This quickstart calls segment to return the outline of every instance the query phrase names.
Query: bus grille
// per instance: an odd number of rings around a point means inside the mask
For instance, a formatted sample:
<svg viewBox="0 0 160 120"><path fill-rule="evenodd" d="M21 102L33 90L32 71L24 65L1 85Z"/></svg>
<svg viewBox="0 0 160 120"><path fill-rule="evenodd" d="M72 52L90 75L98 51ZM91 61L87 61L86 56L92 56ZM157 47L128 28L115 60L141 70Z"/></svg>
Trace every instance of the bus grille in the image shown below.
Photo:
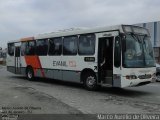
<svg viewBox="0 0 160 120"><path fill-rule="evenodd" d="M152 77L151 74L144 74L146 75L141 75L137 77L140 79L150 79Z"/></svg>

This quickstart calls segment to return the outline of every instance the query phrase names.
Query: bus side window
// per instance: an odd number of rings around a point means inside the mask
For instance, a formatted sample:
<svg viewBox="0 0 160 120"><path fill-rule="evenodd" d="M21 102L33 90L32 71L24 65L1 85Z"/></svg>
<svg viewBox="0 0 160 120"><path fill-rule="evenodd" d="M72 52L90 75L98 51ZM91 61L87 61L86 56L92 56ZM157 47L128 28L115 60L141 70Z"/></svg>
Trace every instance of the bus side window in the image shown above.
<svg viewBox="0 0 160 120"><path fill-rule="evenodd" d="M115 40L115 45L114 58L114 66L118 68L119 66L120 68L121 62L121 50L120 37L116 37Z"/></svg>
<svg viewBox="0 0 160 120"><path fill-rule="evenodd" d="M78 36L71 36L69 37L64 37L63 44L63 55L77 55L77 48Z"/></svg>
<svg viewBox="0 0 160 120"><path fill-rule="evenodd" d="M46 56L48 52L48 39L40 39L42 40L37 40L36 45L36 54L40 56Z"/></svg>
<svg viewBox="0 0 160 120"><path fill-rule="evenodd" d="M53 55L57 56L62 54L62 38L51 38L49 41L49 53L47 54L52 55Z"/></svg>
<svg viewBox="0 0 160 120"><path fill-rule="evenodd" d="M20 57L20 47L16 47L15 50L15 57Z"/></svg>
<svg viewBox="0 0 160 120"><path fill-rule="evenodd" d="M26 55L26 52L27 42L22 42L21 45L21 56L22 56Z"/></svg>
<svg viewBox="0 0 160 120"><path fill-rule="evenodd" d="M14 43L8 43L8 53L10 56L14 56Z"/></svg>
<svg viewBox="0 0 160 120"><path fill-rule="evenodd" d="M27 41L26 52L25 50L26 55L35 55L35 41L29 41L28 43Z"/></svg>
<svg viewBox="0 0 160 120"><path fill-rule="evenodd" d="M29 55L35 55L35 41L30 41L29 44L29 49L30 47L29 51Z"/></svg>
<svg viewBox="0 0 160 120"><path fill-rule="evenodd" d="M82 55L93 55L95 52L95 35L93 34L88 34L86 35L81 35L79 38L79 54Z"/></svg>

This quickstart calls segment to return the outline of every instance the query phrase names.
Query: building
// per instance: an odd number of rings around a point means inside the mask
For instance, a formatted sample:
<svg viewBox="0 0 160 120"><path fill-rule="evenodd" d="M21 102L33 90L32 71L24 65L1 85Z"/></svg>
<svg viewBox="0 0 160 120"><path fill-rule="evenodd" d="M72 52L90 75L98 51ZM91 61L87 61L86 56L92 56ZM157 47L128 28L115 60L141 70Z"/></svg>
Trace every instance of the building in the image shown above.
<svg viewBox="0 0 160 120"><path fill-rule="evenodd" d="M155 57L156 60L159 64L160 62L160 21L156 21L158 22L152 22L144 23L134 24L136 25L147 28L149 30L151 37L152 44L154 49Z"/></svg>
<svg viewBox="0 0 160 120"><path fill-rule="evenodd" d="M5 50L0 50L0 64L5 64L6 62L7 49L3 49Z"/></svg>

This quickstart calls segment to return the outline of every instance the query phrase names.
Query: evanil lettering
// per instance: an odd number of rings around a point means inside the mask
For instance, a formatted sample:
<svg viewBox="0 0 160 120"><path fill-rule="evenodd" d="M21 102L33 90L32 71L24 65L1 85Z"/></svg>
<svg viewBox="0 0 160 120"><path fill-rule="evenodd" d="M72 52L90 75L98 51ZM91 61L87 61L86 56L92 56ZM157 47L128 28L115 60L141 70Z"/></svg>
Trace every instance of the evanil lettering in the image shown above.
<svg viewBox="0 0 160 120"><path fill-rule="evenodd" d="M76 67L76 62L74 61L53 61L53 66L57 66L70 67Z"/></svg>
<svg viewBox="0 0 160 120"><path fill-rule="evenodd" d="M68 67L67 62L65 61L53 61L53 66L61 66Z"/></svg>

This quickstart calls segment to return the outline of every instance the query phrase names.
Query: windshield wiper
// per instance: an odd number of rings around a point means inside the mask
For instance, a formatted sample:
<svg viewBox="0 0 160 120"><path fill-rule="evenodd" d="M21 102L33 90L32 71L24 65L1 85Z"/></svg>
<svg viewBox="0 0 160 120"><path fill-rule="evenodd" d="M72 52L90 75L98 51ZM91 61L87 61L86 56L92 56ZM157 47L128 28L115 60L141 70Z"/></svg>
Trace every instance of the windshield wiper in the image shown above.
<svg viewBox="0 0 160 120"><path fill-rule="evenodd" d="M131 33L131 35L134 39L140 43L141 43L141 40L137 37L139 36L137 36L133 33Z"/></svg>
<svg viewBox="0 0 160 120"><path fill-rule="evenodd" d="M143 40L143 43L144 41L147 36L145 33Z"/></svg>
<svg viewBox="0 0 160 120"><path fill-rule="evenodd" d="M142 47L142 51L143 55L142 53L143 57L143 62L145 67L146 64L145 59L145 54L144 56L145 51L144 50L144 46L142 44L144 44L144 40L142 38L138 37L139 36L133 33L131 33L131 35L134 39L140 43ZM146 34L144 37L145 40L146 36Z"/></svg>

